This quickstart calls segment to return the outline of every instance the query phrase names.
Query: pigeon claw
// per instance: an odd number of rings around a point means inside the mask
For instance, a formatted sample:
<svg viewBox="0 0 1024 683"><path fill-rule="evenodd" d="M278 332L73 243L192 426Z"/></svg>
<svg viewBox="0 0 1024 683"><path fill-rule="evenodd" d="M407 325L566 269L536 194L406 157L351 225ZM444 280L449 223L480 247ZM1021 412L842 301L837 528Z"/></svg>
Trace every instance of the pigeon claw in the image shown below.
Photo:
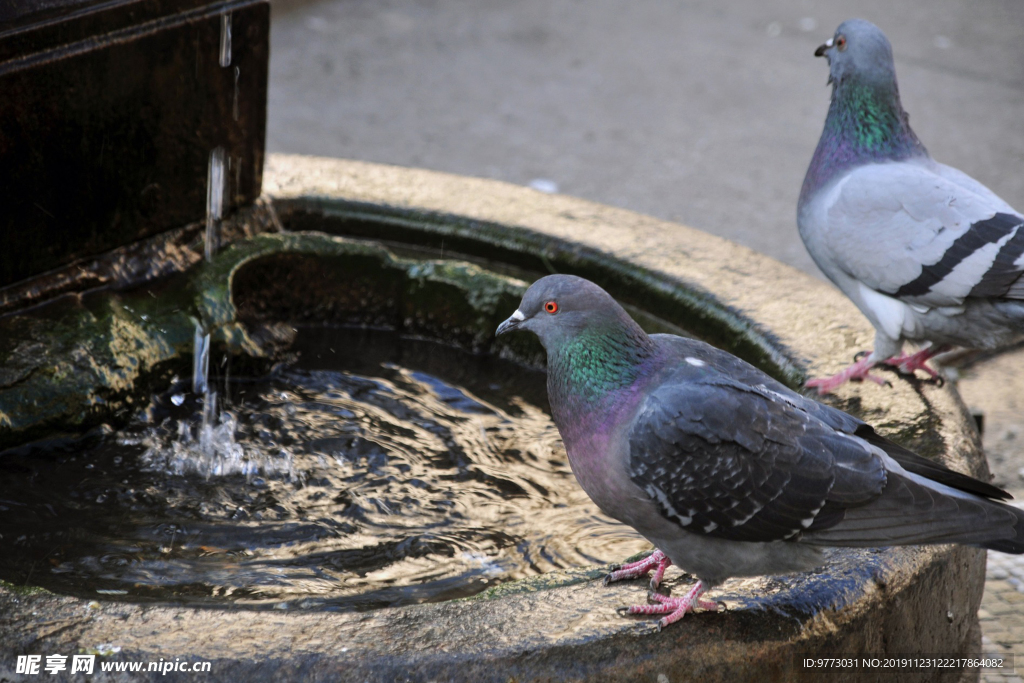
<svg viewBox="0 0 1024 683"><path fill-rule="evenodd" d="M651 580L651 589L656 589L661 582L666 569L673 563L661 550L656 550L648 556L638 561L619 566L613 566L613 571L604 577L604 585L621 580L639 578L647 575L652 570L656 571Z"/></svg>
<svg viewBox="0 0 1024 683"><path fill-rule="evenodd" d="M685 613L692 612L696 608L712 611L716 611L720 608L717 602L700 599L706 591L703 582L698 581L683 597L671 597L652 592L648 594L648 600L654 604L637 605L631 606L626 610L626 614L654 615L659 614L667 615L658 621L658 631L685 617Z"/></svg>
<svg viewBox="0 0 1024 683"><path fill-rule="evenodd" d="M804 385L809 388L816 388L821 395L827 394L848 381L857 381L868 380L883 386L889 383L885 379L871 374L870 370L876 363L870 354L861 358L841 372L831 377L811 379Z"/></svg>
<svg viewBox="0 0 1024 683"><path fill-rule="evenodd" d="M938 382L942 379L940 374L935 370L927 365L927 361L946 350L946 346L931 346L912 354L903 354L887 359L884 364L895 367L902 374L914 376L915 371L921 370L928 374L929 378Z"/></svg>

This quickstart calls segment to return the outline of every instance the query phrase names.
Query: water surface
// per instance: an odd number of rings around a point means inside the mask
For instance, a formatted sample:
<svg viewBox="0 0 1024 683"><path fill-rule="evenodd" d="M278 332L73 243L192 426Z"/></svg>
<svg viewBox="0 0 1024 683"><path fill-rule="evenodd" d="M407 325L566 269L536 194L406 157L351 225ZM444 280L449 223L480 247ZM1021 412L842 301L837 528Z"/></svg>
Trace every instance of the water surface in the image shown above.
<svg viewBox="0 0 1024 683"><path fill-rule="evenodd" d="M262 377L238 377L226 359L213 355L210 369L224 409L213 433L214 452L203 454L198 448L202 405L179 382L144 406L123 431L96 430L85 439L57 440L0 454L0 579L82 596L289 608L364 609L468 596L497 583L559 568L617 561L649 546L631 530L602 516L575 482L547 410L543 374L514 364L384 332L313 328L299 331L295 360Z"/></svg>

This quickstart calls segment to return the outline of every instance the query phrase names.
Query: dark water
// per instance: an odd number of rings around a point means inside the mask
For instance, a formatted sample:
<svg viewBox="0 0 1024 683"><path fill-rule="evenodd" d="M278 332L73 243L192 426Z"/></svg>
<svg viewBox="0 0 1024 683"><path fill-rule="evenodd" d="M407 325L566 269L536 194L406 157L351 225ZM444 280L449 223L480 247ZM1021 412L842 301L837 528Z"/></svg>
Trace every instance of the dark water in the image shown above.
<svg viewBox="0 0 1024 683"><path fill-rule="evenodd" d="M196 433L203 406L178 386L159 396L121 433L99 430L85 439L45 444L0 455L0 579L82 596L292 608L363 609L468 596L497 583L558 568L620 560L648 545L631 530L602 517L574 480L546 406L543 375L506 362L381 332L311 329L299 333L298 360L263 378L236 377L212 382L228 399L220 425L209 433L214 452L200 453ZM210 365L231 377L215 355Z"/></svg>

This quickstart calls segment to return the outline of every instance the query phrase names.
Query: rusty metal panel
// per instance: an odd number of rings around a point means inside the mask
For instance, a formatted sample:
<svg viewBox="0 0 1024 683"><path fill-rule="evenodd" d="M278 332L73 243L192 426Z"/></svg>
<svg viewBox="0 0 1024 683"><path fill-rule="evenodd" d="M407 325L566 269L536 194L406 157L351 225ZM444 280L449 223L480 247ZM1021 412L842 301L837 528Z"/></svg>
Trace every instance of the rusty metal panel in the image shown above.
<svg viewBox="0 0 1024 683"><path fill-rule="evenodd" d="M260 194L265 137L267 69L269 45L269 3L251 0L221 3L138 1L96 3L91 0L34 1L34 6L0 23L0 233L5 248L0 253L0 286L159 232L204 219L208 166L213 149L223 147L226 161L226 210L250 203Z"/></svg>

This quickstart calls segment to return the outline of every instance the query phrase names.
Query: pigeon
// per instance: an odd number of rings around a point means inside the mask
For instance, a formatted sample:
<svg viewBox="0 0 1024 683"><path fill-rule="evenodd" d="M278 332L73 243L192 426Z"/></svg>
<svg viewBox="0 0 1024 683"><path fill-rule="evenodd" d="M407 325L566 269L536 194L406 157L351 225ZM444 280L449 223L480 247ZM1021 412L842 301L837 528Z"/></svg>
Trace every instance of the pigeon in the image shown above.
<svg viewBox="0 0 1024 683"><path fill-rule="evenodd" d="M953 348L994 349L1006 346L1024 337L1024 217L985 186L960 171L934 161L911 128L899 96L890 42L879 28L865 20L852 19L841 24L833 37L814 52L829 61L832 96L824 128L803 182L797 210L799 234L816 264L857 306L877 330L872 352L855 357L855 363L836 376L812 380L807 384L826 394L851 378L885 382L868 371L881 362L908 374L920 369L937 379L939 374L927 365L928 359ZM901 351L906 340L919 344L920 350L908 355Z"/></svg>
<svg viewBox="0 0 1024 683"><path fill-rule="evenodd" d="M659 630L697 608L713 610L718 606L701 595L728 578L805 571L822 565L825 546L870 547L919 544L960 543L1015 553L1024 553L1024 512L1001 502L1011 496L997 487L946 468L885 439L860 419L799 394L742 360L701 341L665 334L648 335L606 291L583 278L562 274L543 277L528 288L518 309L497 328L496 335L524 329L538 336L547 353L547 386L552 414L578 482L603 513L635 529L658 549L645 559L616 569L605 581L644 576L653 570L651 603L627 608L630 614L661 615ZM674 564L699 579L681 598L655 592L666 568Z"/></svg>

